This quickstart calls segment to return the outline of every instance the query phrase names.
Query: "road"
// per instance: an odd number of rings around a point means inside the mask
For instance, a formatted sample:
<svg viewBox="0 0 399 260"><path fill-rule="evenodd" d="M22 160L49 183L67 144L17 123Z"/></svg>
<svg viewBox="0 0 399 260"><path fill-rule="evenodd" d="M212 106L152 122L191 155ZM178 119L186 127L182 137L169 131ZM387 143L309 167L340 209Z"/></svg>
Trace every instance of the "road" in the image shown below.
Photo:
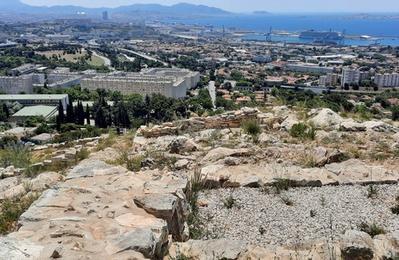
<svg viewBox="0 0 399 260"><path fill-rule="evenodd" d="M212 100L213 106L216 110L216 92L215 81L210 81L207 88L209 92L211 98Z"/></svg>
<svg viewBox="0 0 399 260"><path fill-rule="evenodd" d="M123 51L133 54L137 56L139 56L145 59L154 61L162 63L164 66L168 66L168 63L162 61L150 56L143 53L138 52L123 48L118 49L121 51Z"/></svg>
<svg viewBox="0 0 399 260"><path fill-rule="evenodd" d="M93 55L94 55L100 58L104 61L104 65L108 67L111 67L111 60L106 57L103 56L98 54L96 51L92 50Z"/></svg>

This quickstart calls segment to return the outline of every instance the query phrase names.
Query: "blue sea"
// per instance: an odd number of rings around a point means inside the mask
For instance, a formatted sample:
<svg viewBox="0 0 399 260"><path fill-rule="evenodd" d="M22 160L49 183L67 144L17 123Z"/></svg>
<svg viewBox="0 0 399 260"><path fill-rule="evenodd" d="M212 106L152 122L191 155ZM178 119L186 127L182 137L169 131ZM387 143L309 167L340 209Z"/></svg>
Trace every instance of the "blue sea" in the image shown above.
<svg viewBox="0 0 399 260"><path fill-rule="evenodd" d="M399 46L399 14L375 14L371 15L361 14L326 14L322 15L318 14L265 14L260 15L241 15L203 18L181 19L168 20L168 22L174 22L193 25L203 25L212 26L218 28L222 27L253 31L255 33L244 36L245 39L253 39L262 40L266 38L261 34L268 32L271 27L275 31L283 31L295 33L311 29L321 31L326 31L330 30L340 32L345 32L346 35L356 36L365 35L372 36L373 40L348 39L342 43L349 45L366 45L378 43L378 44L387 45ZM274 35L271 39L275 41L296 42L308 42L302 40L297 37L288 36Z"/></svg>

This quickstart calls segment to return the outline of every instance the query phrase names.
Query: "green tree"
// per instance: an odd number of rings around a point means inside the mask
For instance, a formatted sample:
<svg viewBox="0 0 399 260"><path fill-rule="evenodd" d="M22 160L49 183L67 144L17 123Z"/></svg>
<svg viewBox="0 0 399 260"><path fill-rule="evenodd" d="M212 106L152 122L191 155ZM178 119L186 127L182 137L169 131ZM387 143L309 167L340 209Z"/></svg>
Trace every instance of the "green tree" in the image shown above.
<svg viewBox="0 0 399 260"><path fill-rule="evenodd" d="M392 107L391 108L392 116L392 120L397 121L399 121L399 105L397 105Z"/></svg>

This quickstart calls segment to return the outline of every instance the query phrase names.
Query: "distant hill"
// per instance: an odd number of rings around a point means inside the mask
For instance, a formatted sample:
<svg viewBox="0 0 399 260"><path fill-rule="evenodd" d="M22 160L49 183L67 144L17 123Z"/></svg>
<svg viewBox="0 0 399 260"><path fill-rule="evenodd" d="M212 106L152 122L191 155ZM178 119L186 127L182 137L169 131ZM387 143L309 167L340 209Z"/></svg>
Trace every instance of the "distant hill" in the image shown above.
<svg viewBox="0 0 399 260"><path fill-rule="evenodd" d="M221 9L202 5L196 5L184 3L176 4L171 6L167 6L158 4L136 4L114 8L89 8L69 5L65 6L53 6L49 7L43 6L32 6L24 3L19 0L0 0L0 12L2 11L20 13L62 15L75 14L78 12L84 12L88 14L97 15L104 11L121 14L142 13L147 13L157 15L169 15L180 16L195 15L208 16L229 15L230 13Z"/></svg>

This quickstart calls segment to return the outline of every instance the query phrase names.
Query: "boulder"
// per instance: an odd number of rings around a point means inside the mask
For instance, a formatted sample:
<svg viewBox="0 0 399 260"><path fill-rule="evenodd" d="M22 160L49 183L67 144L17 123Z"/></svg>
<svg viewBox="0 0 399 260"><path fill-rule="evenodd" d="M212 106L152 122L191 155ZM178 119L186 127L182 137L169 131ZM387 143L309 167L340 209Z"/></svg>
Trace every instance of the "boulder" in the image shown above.
<svg viewBox="0 0 399 260"><path fill-rule="evenodd" d="M299 121L296 115L294 114L289 114L287 118L280 124L280 129L284 130L289 131L293 126L294 125L299 123Z"/></svg>
<svg viewBox="0 0 399 260"><path fill-rule="evenodd" d="M168 237L167 226L156 228L154 227L150 229L148 228L138 228L128 232L119 236L108 245L105 249L110 255L115 255L127 251L134 251L142 253L146 257L153 259L161 259L165 252L167 248L166 247L168 244Z"/></svg>
<svg viewBox="0 0 399 260"><path fill-rule="evenodd" d="M175 154L183 154L196 151L199 150L199 146L192 140L185 137L178 137L171 142L168 147L170 153Z"/></svg>
<svg viewBox="0 0 399 260"><path fill-rule="evenodd" d="M265 133L261 133L258 138L259 144L264 145L277 144L281 141L275 136L270 134Z"/></svg>
<svg viewBox="0 0 399 260"><path fill-rule="evenodd" d="M184 243L177 243L173 244L169 255L171 259L183 259L180 257L185 257L184 259L208 260L213 259L218 259L233 260L238 259L241 252L245 250L245 243L237 240L218 239L216 240L209 240L205 241L197 240L190 240Z"/></svg>
<svg viewBox="0 0 399 260"><path fill-rule="evenodd" d="M66 179L67 180L79 178L85 178L103 175L113 175L113 174L126 172L126 170L120 167L112 166L102 161L98 160L85 160L80 163L80 164L76 166L67 174Z"/></svg>
<svg viewBox="0 0 399 260"><path fill-rule="evenodd" d="M227 157L237 157L250 156L251 154L250 150L245 148L241 149L233 149L221 147L218 147L208 152L208 153L201 161L201 163L212 162L214 162Z"/></svg>
<svg viewBox="0 0 399 260"><path fill-rule="evenodd" d="M343 118L335 112L330 109L326 108L316 111L312 111L311 114L316 114L308 121L313 125L318 128L333 128L340 125L343 121Z"/></svg>
<svg viewBox="0 0 399 260"><path fill-rule="evenodd" d="M383 132L387 133L392 132L396 133L398 130L397 128L384 122L380 121L367 121L363 123L363 125L368 131Z"/></svg>
<svg viewBox="0 0 399 260"><path fill-rule="evenodd" d="M367 233L359 231L353 230L348 230L344 235L340 244L341 251L341 255L344 260L370 260L374 259L373 245L373 241L371 237Z"/></svg>
<svg viewBox="0 0 399 260"><path fill-rule="evenodd" d="M17 239L9 237L0 237L0 259L16 260L27 259L40 259L40 255L45 246L38 245L34 244L27 240L21 239Z"/></svg>
<svg viewBox="0 0 399 260"><path fill-rule="evenodd" d="M364 124L356 122L352 119L350 120L346 120L340 124L339 129L340 131L355 132L359 132L366 131L366 127Z"/></svg>
<svg viewBox="0 0 399 260"><path fill-rule="evenodd" d="M188 215L186 202L180 198L172 194L146 194L146 195L134 197L134 201L137 206L144 209L148 213L158 218L166 220L168 224L168 229L172 234L175 240L182 241L186 239L184 235L185 223L187 213Z"/></svg>
<svg viewBox="0 0 399 260"><path fill-rule="evenodd" d="M337 163L333 163L325 165L325 169L337 176L339 183L344 184L356 184L385 183L397 183L399 176L399 172L395 170L388 170L381 166L371 166L357 159L350 159L343 162Z"/></svg>
<svg viewBox="0 0 399 260"><path fill-rule="evenodd" d="M31 189L33 191L41 191L45 189L47 189L54 185L59 181L62 180L63 176L61 174L54 172L48 172L38 175L37 177L30 181Z"/></svg>
<svg viewBox="0 0 399 260"><path fill-rule="evenodd" d="M178 160L175 164L174 167L178 170L186 169L188 166L190 162L188 161L190 160L184 159L180 159L182 160Z"/></svg>

